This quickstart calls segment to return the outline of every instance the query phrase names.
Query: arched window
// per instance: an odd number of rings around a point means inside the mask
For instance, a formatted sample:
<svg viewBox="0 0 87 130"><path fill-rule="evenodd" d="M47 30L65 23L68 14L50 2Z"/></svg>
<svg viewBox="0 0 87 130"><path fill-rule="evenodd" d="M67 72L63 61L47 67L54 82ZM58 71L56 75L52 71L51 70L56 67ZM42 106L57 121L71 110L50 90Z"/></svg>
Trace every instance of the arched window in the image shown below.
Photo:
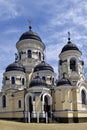
<svg viewBox="0 0 87 130"><path fill-rule="evenodd" d="M19 58L21 61L21 52L19 52Z"/></svg>
<svg viewBox="0 0 87 130"><path fill-rule="evenodd" d="M32 54L31 50L28 50L28 58L32 58Z"/></svg>
<svg viewBox="0 0 87 130"><path fill-rule="evenodd" d="M54 77L52 80L52 84L54 84Z"/></svg>
<svg viewBox="0 0 87 130"><path fill-rule="evenodd" d="M18 108L21 108L21 100L18 100Z"/></svg>
<svg viewBox="0 0 87 130"><path fill-rule="evenodd" d="M39 59L41 62L41 53L39 51Z"/></svg>
<svg viewBox="0 0 87 130"><path fill-rule="evenodd" d="M42 80L46 82L46 77L44 76L43 75Z"/></svg>
<svg viewBox="0 0 87 130"><path fill-rule="evenodd" d="M82 104L85 104L86 106L86 94L84 90L82 90L81 94L82 100Z"/></svg>
<svg viewBox="0 0 87 130"><path fill-rule="evenodd" d="M70 68L72 71L76 71L76 61L73 57L70 61Z"/></svg>
<svg viewBox="0 0 87 130"><path fill-rule="evenodd" d="M15 77L11 77L11 83L14 84L15 84Z"/></svg>
<svg viewBox="0 0 87 130"><path fill-rule="evenodd" d="M6 96L4 94L2 97L2 107L5 108L6 106Z"/></svg>
<svg viewBox="0 0 87 130"><path fill-rule="evenodd" d="M23 77L22 79L22 85L26 84L25 83L25 79Z"/></svg>

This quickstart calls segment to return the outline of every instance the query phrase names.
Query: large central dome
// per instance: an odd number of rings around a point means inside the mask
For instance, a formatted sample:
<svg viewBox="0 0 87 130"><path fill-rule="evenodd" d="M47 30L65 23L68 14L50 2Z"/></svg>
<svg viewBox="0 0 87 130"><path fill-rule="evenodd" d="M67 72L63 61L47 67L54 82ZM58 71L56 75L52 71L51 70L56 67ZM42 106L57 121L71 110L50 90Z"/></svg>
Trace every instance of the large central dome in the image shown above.
<svg viewBox="0 0 87 130"><path fill-rule="evenodd" d="M19 39L19 41L27 39L32 39L42 42L42 41L38 34L34 32L31 30L31 25L29 28L29 31L23 33Z"/></svg>

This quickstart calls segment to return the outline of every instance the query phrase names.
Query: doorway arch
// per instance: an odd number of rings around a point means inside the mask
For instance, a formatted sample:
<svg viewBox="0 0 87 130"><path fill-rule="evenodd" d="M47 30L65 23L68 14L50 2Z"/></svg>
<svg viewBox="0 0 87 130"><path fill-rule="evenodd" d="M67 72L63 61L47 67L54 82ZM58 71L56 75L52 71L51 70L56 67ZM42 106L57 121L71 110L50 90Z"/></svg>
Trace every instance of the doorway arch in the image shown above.
<svg viewBox="0 0 87 130"><path fill-rule="evenodd" d="M47 113L48 113L48 117L50 117L52 110L52 98L50 94L49 93L45 93L41 96L42 102L43 107L42 105L42 107L44 112Z"/></svg>
<svg viewBox="0 0 87 130"><path fill-rule="evenodd" d="M31 93L27 93L25 97L25 111L30 112L31 114L33 107L33 95Z"/></svg>

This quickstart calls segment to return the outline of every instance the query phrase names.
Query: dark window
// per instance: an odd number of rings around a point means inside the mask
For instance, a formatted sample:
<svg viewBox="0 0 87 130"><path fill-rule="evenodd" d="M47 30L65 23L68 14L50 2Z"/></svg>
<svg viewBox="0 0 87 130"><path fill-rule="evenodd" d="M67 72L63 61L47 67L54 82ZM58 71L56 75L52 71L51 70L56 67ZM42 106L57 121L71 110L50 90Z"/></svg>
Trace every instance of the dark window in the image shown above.
<svg viewBox="0 0 87 130"><path fill-rule="evenodd" d="M21 61L21 52L19 52L19 58Z"/></svg>
<svg viewBox="0 0 87 130"><path fill-rule="evenodd" d="M86 94L84 90L83 89L81 93L82 99L82 104L85 104L86 106Z"/></svg>
<svg viewBox="0 0 87 130"><path fill-rule="evenodd" d="M52 77L50 77L50 83L52 81Z"/></svg>
<svg viewBox="0 0 87 130"><path fill-rule="evenodd" d="M50 105L48 103L48 99L46 95L44 98L44 108L45 112L49 112L50 110Z"/></svg>
<svg viewBox="0 0 87 130"><path fill-rule="evenodd" d="M41 53L39 51L39 59L41 62Z"/></svg>
<svg viewBox="0 0 87 130"><path fill-rule="evenodd" d="M71 59L70 62L70 68L72 71L76 71L76 60L75 59Z"/></svg>
<svg viewBox="0 0 87 130"><path fill-rule="evenodd" d="M11 83L14 84L15 84L15 77L12 77L11 79Z"/></svg>
<svg viewBox="0 0 87 130"><path fill-rule="evenodd" d="M46 82L46 77L44 76L43 75L42 80Z"/></svg>
<svg viewBox="0 0 87 130"><path fill-rule="evenodd" d="M18 108L21 108L21 100L19 100L18 103Z"/></svg>
<svg viewBox="0 0 87 130"><path fill-rule="evenodd" d="M54 77L52 80L52 84L54 84Z"/></svg>
<svg viewBox="0 0 87 130"><path fill-rule="evenodd" d="M31 50L28 50L28 58L32 58L32 55Z"/></svg>
<svg viewBox="0 0 87 130"><path fill-rule="evenodd" d="M25 83L25 79L23 77L22 79L22 85L26 84Z"/></svg>
<svg viewBox="0 0 87 130"><path fill-rule="evenodd" d="M4 94L2 97L2 107L5 108L6 106L6 96Z"/></svg>

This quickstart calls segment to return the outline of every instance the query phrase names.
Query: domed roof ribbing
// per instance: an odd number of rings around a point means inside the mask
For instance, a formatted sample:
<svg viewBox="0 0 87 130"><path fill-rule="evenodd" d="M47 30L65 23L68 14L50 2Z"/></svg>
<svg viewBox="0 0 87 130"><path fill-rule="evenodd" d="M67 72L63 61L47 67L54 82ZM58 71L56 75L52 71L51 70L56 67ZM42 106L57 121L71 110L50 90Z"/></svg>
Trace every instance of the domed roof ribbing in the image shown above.
<svg viewBox="0 0 87 130"><path fill-rule="evenodd" d="M19 39L19 41L27 39L32 39L42 42L42 41L38 34L32 31L32 27L30 25L29 27L29 31L23 33Z"/></svg>
<svg viewBox="0 0 87 130"><path fill-rule="evenodd" d="M38 71L49 70L53 72L54 72L53 68L48 64L44 61L41 62L41 63L35 66L34 71L34 72Z"/></svg>
<svg viewBox="0 0 87 130"><path fill-rule="evenodd" d="M23 66L16 62L13 63L7 66L6 71L6 72L9 71L20 71L25 72L25 68Z"/></svg>
<svg viewBox="0 0 87 130"><path fill-rule="evenodd" d="M62 49L61 53L65 52L66 51L75 50L80 52L81 54L81 52L77 46L70 41L70 35L68 38L68 42L67 43ZM69 33L68 31L69 35L71 34Z"/></svg>

